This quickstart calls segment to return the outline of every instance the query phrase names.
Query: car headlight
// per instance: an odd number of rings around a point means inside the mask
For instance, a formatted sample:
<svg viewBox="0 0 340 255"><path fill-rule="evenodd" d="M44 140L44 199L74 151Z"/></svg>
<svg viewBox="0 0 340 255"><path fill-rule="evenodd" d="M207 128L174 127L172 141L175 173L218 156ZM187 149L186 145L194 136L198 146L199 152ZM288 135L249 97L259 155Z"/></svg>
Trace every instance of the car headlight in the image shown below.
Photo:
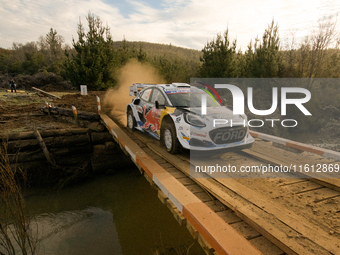
<svg viewBox="0 0 340 255"><path fill-rule="evenodd" d="M190 113L188 113L185 115L185 119L187 123L193 126L201 127L205 127L206 125L204 121L198 116Z"/></svg>

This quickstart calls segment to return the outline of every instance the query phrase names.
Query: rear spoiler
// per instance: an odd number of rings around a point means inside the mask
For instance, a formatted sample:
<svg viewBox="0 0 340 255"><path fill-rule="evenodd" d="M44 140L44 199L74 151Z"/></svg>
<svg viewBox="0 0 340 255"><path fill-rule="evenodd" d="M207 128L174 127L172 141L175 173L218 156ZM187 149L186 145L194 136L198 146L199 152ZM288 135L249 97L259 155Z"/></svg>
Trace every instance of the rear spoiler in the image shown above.
<svg viewBox="0 0 340 255"><path fill-rule="evenodd" d="M154 86L158 84L151 84L137 83L133 83L133 86L130 86L129 89L129 96L137 96L138 92L143 89L150 86ZM170 86L172 85L178 87L184 88L185 87L189 87L190 89L190 85L185 83L174 83L170 84L162 84L165 85Z"/></svg>
<svg viewBox="0 0 340 255"><path fill-rule="evenodd" d="M129 96L137 96L138 92L144 88L148 87L149 86L153 86L156 84L148 84L138 83L134 83L132 87L131 85L129 88Z"/></svg>

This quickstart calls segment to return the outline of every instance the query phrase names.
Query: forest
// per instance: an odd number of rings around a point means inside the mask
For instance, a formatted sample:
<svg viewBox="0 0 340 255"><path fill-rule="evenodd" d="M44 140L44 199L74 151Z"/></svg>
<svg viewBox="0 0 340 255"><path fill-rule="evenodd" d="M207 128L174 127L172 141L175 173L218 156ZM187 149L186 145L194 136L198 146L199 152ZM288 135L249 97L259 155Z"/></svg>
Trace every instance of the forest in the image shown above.
<svg viewBox="0 0 340 255"><path fill-rule="evenodd" d="M299 132L308 130L320 131L331 122L337 122L340 117L340 93L336 82L331 85L321 83L315 78L340 78L340 43L339 30L336 22L331 18L319 22L319 26L302 39L294 37L288 41L280 39L279 30L279 25L272 20L260 38L251 38L246 50L242 50L237 44L237 40L230 38L228 28L222 33L218 34L203 46L201 51L169 45L144 42L134 42L124 39L120 41L113 41L113 37L108 26L104 26L99 17L89 12L86 19L87 27L79 20L77 30L77 38L73 39L71 46L66 44L62 35L52 28L35 42L19 43L14 43L11 49L0 49L0 87L8 88L8 80L13 77L18 85L27 89L33 86L40 87L50 84L66 89L74 88L79 90L79 84L87 84L89 90L104 90L117 86L117 71L131 59L135 59L140 62L149 64L155 68L166 83L179 82L190 82L191 77L210 78L307 78L308 82L304 87L311 92L313 101L307 105L314 116L304 119L295 130ZM268 109L271 104L271 87L276 85L260 85L254 93L258 95L264 95L259 102L254 102L257 109ZM266 130L266 132L281 135L280 131ZM290 111L292 116L299 116L299 111Z"/></svg>
<svg viewBox="0 0 340 255"><path fill-rule="evenodd" d="M229 35L228 28L202 47L201 51L162 44L143 42L131 42L124 39L120 41L113 41L109 26L103 26L101 19L90 12L87 17L87 30L80 21L77 30L78 38L73 39L72 46L65 44L63 36L52 28L45 36L41 36L36 42L14 43L11 49L0 48L0 73L2 77L38 76L42 79L43 74L53 76L55 80L67 82L76 87L80 84L86 84L93 90L103 90L116 85L115 71L125 65L129 59L134 58L141 62L146 62L155 67L166 82L189 82L191 77L258 78L339 78L340 74L339 33L336 22L330 19L319 23L319 28L313 31L302 40L293 39L284 43L279 38L279 27L273 20L260 38L251 39L245 51L238 48L236 39L232 40Z"/></svg>

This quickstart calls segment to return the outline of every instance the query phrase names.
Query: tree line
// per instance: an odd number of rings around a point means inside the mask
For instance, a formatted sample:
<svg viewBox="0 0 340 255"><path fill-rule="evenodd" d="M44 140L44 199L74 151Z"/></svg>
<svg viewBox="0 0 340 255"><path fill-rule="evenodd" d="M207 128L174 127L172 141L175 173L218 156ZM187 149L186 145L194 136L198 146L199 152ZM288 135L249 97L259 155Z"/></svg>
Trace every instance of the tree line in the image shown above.
<svg viewBox="0 0 340 255"><path fill-rule="evenodd" d="M244 54L241 50L237 50L237 41L230 39L228 29L222 35L218 34L216 38L205 45L202 51L204 56L200 58L202 65L199 70L199 77L206 77L251 78L340 78L340 59L339 44L340 40L338 32L336 29L336 23L329 19L319 23L319 28L299 42L294 37L290 42L283 46L279 36L278 26L273 20L265 31L261 39L251 40Z"/></svg>
<svg viewBox="0 0 340 255"><path fill-rule="evenodd" d="M120 42L114 42L109 27L103 25L99 17L89 12L86 18L88 27L87 31L79 20L77 31L77 39L73 38L72 46L65 44L63 37L52 28L45 36L41 36L38 41L24 44L14 43L11 50L0 49L0 73L14 76L22 74L33 75L43 72L56 74L78 88L79 84L87 84L91 90L101 90L115 86L117 82L116 71L125 64L129 59L134 58L141 62L148 62L155 67L167 82L189 82L191 77L266 78L338 78L340 74L339 38L336 28L336 23L329 20L320 23L319 29L313 32L303 40L297 43L294 39L288 44L283 46L279 36L278 25L272 21L265 30L261 38L252 39L244 52L237 48L237 40L230 40L228 28L223 34L219 34L204 46L201 52L169 45L159 45L147 43L132 43L124 39Z"/></svg>

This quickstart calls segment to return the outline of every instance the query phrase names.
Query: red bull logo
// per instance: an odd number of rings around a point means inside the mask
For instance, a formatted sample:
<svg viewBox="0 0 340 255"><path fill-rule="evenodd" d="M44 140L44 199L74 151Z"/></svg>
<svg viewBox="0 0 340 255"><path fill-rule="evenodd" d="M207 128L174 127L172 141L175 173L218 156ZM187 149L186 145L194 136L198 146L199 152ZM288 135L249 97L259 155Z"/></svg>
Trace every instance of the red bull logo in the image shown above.
<svg viewBox="0 0 340 255"><path fill-rule="evenodd" d="M160 115L161 111L160 110L155 108L156 107L152 108L146 113L146 108L144 105L144 109L143 114L146 121L142 128L145 129L152 128L150 129L154 132L161 130L159 129Z"/></svg>

